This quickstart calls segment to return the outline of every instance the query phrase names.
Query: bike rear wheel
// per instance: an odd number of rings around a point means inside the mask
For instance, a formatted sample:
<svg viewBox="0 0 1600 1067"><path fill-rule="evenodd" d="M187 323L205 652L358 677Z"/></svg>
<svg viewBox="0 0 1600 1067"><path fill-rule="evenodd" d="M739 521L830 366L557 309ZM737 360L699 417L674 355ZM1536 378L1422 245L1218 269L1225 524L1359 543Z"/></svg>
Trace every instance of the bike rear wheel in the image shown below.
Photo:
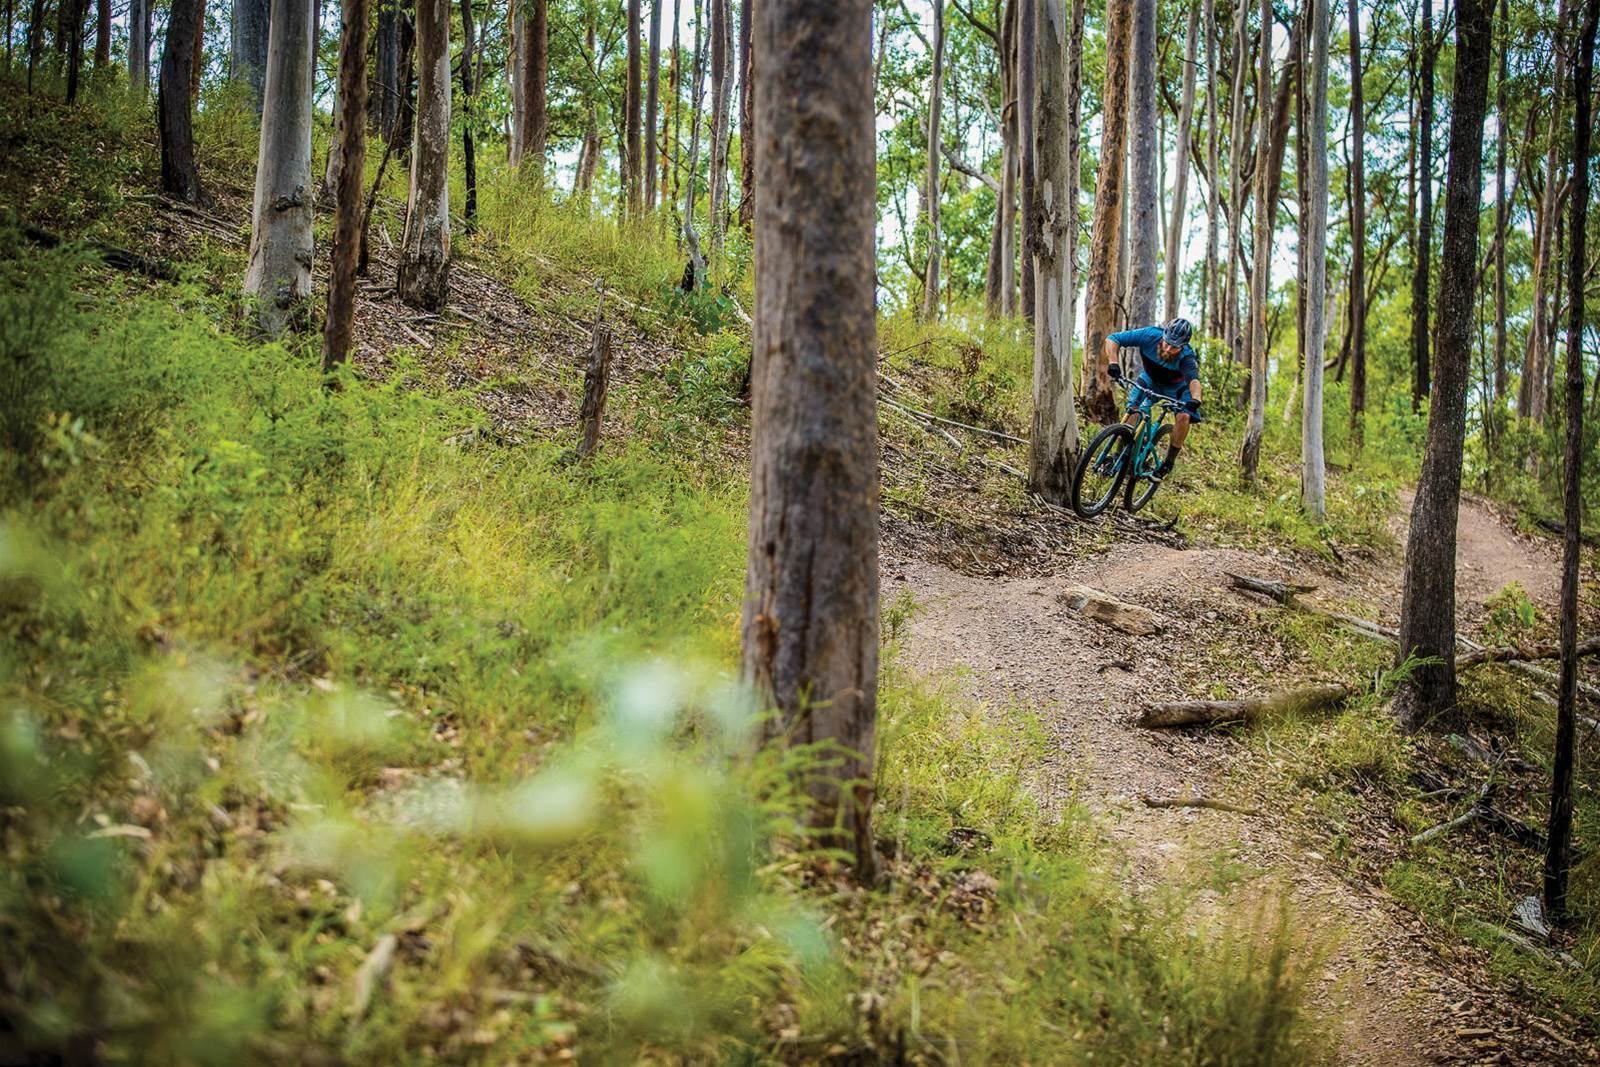
<svg viewBox="0 0 1600 1067"><path fill-rule="evenodd" d="M1144 457L1143 470L1131 471L1126 481L1124 505L1129 512L1138 512L1149 502L1161 484L1159 480L1153 477L1154 472L1165 459L1169 449L1167 444L1172 431L1171 425L1163 425L1158 428Z"/></svg>
<svg viewBox="0 0 1600 1067"><path fill-rule="evenodd" d="M1120 423L1105 428L1095 437L1083 454L1074 472L1072 483L1072 503L1077 514L1084 518L1095 518L1112 502L1126 475L1133 442L1133 428Z"/></svg>

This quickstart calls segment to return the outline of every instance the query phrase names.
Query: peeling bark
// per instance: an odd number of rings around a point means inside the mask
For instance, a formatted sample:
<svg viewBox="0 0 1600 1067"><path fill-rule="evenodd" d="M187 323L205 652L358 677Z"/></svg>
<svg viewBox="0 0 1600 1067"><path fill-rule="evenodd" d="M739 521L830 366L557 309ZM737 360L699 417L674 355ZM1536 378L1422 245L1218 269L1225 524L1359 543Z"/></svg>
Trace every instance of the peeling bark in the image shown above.
<svg viewBox="0 0 1600 1067"><path fill-rule="evenodd" d="M1085 300L1084 396L1086 417L1106 423L1116 419L1116 402L1101 353L1105 337L1117 328L1115 300L1120 246L1126 128L1126 89L1128 82L1128 47L1132 16L1129 5L1113 3L1108 13L1105 86L1102 98L1102 138L1091 243L1088 254Z"/></svg>

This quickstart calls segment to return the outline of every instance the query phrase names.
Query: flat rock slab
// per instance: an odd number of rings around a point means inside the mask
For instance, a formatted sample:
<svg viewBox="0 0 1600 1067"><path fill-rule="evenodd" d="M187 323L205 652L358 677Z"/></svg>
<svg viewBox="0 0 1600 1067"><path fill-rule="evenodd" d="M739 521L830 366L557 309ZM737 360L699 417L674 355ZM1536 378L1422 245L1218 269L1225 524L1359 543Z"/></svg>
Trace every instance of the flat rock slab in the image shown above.
<svg viewBox="0 0 1600 1067"><path fill-rule="evenodd" d="M1103 592L1084 586L1069 586L1056 598L1070 610L1129 634L1143 636L1159 634L1165 628L1161 616L1146 608L1120 601Z"/></svg>

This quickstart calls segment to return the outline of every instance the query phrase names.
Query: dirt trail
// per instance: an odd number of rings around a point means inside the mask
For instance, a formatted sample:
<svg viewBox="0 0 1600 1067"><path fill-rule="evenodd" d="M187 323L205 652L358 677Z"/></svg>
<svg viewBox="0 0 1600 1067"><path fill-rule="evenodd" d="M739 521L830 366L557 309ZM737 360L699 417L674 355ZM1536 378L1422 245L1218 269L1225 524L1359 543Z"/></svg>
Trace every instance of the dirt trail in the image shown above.
<svg viewBox="0 0 1600 1067"><path fill-rule="evenodd" d="M1038 709L1055 737L1053 764L1043 770L1047 805L1073 798L1088 804L1129 857L1128 878L1137 892L1172 882L1196 888L1201 908L1220 911L1254 899L1288 897L1302 928L1332 948L1314 997L1335 1027L1342 1063L1411 1064L1466 1062L1544 1062L1545 1049L1523 1044L1514 1021L1497 1010L1495 990L1471 986L1423 940L1415 919L1384 894L1344 882L1322 856L1297 843L1280 817L1209 810L1147 808L1140 794L1228 796L1228 770L1241 753L1239 743L1221 735L1151 732L1130 725L1127 711L1142 698L1183 698L1204 677L1182 663L1190 632L1244 618L1261 606L1227 587L1227 570L1271 577L1308 576L1285 557L1234 549L1171 549L1141 544L1121 544L1046 578L999 579L967 576L928 561L885 559L886 595L909 589L920 605L910 624L902 662L921 675L955 676L965 694L999 714L1018 704ZM1464 624L1482 614L1482 601L1511 579L1520 580L1537 602L1553 603L1559 558L1548 542L1526 542L1512 534L1482 505L1468 501L1461 511L1459 597ZM1154 639L1128 636L1068 611L1057 595L1069 584L1088 585L1161 613L1168 631ZM1314 574L1319 598L1372 602L1392 622L1400 601L1398 565L1392 561L1336 575ZM1236 651L1270 670L1288 656L1256 627ZM1242 880L1222 899L1217 872Z"/></svg>

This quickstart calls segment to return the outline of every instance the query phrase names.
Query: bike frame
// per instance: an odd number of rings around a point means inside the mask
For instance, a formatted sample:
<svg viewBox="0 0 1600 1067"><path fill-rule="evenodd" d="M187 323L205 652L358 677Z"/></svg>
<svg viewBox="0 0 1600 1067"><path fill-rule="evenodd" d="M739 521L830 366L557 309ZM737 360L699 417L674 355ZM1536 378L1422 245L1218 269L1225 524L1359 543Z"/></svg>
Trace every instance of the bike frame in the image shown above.
<svg viewBox="0 0 1600 1067"><path fill-rule="evenodd" d="M1140 400L1139 414L1141 419L1134 426L1134 444L1130 473L1137 477L1152 453L1160 427L1166 423L1170 415L1174 415L1183 409L1174 401L1135 382L1129 382L1128 387L1130 397L1137 398L1140 393L1149 393L1154 399L1148 411ZM1153 415L1155 409L1160 409L1159 415Z"/></svg>

